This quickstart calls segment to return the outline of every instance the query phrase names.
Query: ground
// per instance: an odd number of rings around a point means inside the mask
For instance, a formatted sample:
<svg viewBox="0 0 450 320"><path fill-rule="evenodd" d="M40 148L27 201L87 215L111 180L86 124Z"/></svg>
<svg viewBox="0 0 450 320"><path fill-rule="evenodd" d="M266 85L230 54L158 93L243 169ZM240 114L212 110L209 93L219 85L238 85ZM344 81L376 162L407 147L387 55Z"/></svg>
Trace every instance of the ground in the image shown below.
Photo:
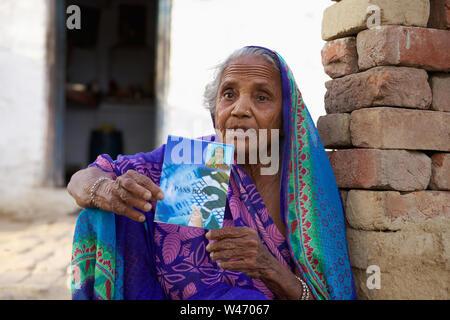
<svg viewBox="0 0 450 320"><path fill-rule="evenodd" d="M45 205L40 205L34 216L28 216L9 214L0 214L0 300L11 299L70 299L70 268L72 239L78 211L70 202L69 205L60 206L61 210L56 210L52 204L52 210L47 210L47 214L41 214L38 210L45 210ZM67 196L60 192L61 196L67 201ZM56 193L52 193L53 200ZM49 202L54 204L54 200Z"/></svg>

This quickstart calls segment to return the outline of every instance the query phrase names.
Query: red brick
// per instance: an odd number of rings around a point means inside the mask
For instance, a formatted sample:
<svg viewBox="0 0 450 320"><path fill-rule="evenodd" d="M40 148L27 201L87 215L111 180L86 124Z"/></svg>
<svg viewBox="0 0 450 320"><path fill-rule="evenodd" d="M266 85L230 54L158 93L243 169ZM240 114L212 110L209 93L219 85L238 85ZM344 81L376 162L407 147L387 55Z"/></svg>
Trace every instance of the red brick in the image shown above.
<svg viewBox="0 0 450 320"><path fill-rule="evenodd" d="M358 147L388 149L427 150L442 151L450 151L450 113L434 111L412 110L397 108L379 107L381 108L366 108L351 112L350 130L352 145Z"/></svg>
<svg viewBox="0 0 450 320"><path fill-rule="evenodd" d="M329 157L330 163L333 169L338 187L349 189L355 188L360 189L393 190L404 191L408 191L425 190L429 183L431 174L431 159L422 153L403 150L354 149L348 149L334 151L329 153Z"/></svg>
<svg viewBox="0 0 450 320"><path fill-rule="evenodd" d="M431 28L444 29L450 29L450 0L430 0L430 15L427 27Z"/></svg>
<svg viewBox="0 0 450 320"><path fill-rule="evenodd" d="M450 190L450 153L439 153L433 155L431 159L432 159L432 174L430 184L430 189L439 190ZM450 207L450 200L449 205Z"/></svg>
<svg viewBox="0 0 450 320"><path fill-rule="evenodd" d="M379 191L357 190L350 190L347 195L346 200L345 212L347 220L350 226L356 229L376 231L377 230L400 230L406 227L410 223L419 223L427 221L431 219L443 217L450 217L450 192L442 191L425 191L409 192L405 194L395 191Z"/></svg>
<svg viewBox="0 0 450 320"><path fill-rule="evenodd" d="M369 6L376 5L380 8L381 14L381 25L397 25L426 27L429 17L429 13L430 7L429 0L345 0L335 3L323 11L322 28L322 39L327 41L355 35L359 32L368 28L367 23L369 17L374 15L369 11L368 13Z"/></svg>
<svg viewBox="0 0 450 320"><path fill-rule="evenodd" d="M357 109L375 106L394 106L410 108L428 109L432 100L431 90L428 81L428 76L425 70L403 67L377 67L366 71L350 75L337 79L331 80L325 83L327 90L325 97L325 106L327 113L335 113L350 112Z"/></svg>
<svg viewBox="0 0 450 320"><path fill-rule="evenodd" d="M447 0L446 5L446 15L447 29L450 29L450 0Z"/></svg>
<svg viewBox="0 0 450 320"><path fill-rule="evenodd" d="M384 252L381 253L382 258L389 258L400 259L398 266L388 271L381 269L381 289L368 289L367 282L369 275L365 269L351 268L354 276L357 296L359 300L448 300L448 286L447 282L442 280L448 278L449 270L439 266L431 265L429 261L434 261L437 259L433 255L425 257L421 256L416 257L415 261L411 261L405 262L401 257L397 258L396 255L397 250L394 250L394 255L390 254L386 257ZM368 265L377 263L377 257L374 255ZM363 246L360 251L365 250L369 247ZM388 235L390 241L396 241ZM379 236L383 236L382 231ZM409 237L414 236L409 233ZM427 264L426 268L422 264Z"/></svg>
<svg viewBox="0 0 450 320"><path fill-rule="evenodd" d="M363 70L377 66L386 65L393 65L417 67L432 71L450 71L450 30L442 30L413 27L395 26L383 26L378 29L365 30L357 35L357 47L359 59L359 68Z"/></svg>
<svg viewBox="0 0 450 320"><path fill-rule="evenodd" d="M327 42L324 46L321 52L322 58L322 62L326 74L333 78L339 77L358 72L359 71L358 64L358 57L356 47L356 37L348 37Z"/></svg>
<svg viewBox="0 0 450 320"><path fill-rule="evenodd" d="M344 114L331 114L319 117L317 124L317 128L323 144L325 148L338 148L347 147L351 146L350 127L350 114L342 113Z"/></svg>
<svg viewBox="0 0 450 320"><path fill-rule="evenodd" d="M398 270L399 268L404 270L406 266L410 267L414 266L415 272L415 278L420 277L422 273L418 276L418 270L426 269L438 265L441 267L441 277L446 273L442 272L445 267L445 262L442 258L442 251L439 239L439 233L431 231L404 230L396 232L384 232L356 230L352 228L347 228L347 236L351 265L358 268L364 269L373 264L379 266L381 270L385 271ZM383 288L383 279L381 285Z"/></svg>
<svg viewBox="0 0 450 320"><path fill-rule="evenodd" d="M440 73L431 76L430 84L432 91L432 104L431 108L434 110L450 112L450 74Z"/></svg>

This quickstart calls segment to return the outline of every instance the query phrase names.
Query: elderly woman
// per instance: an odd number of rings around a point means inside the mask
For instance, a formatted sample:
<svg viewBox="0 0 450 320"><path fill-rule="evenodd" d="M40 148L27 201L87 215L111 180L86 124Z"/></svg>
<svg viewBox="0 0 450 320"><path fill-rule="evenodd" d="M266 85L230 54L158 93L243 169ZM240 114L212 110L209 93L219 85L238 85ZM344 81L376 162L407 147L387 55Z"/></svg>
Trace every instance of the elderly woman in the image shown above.
<svg viewBox="0 0 450 320"><path fill-rule="evenodd" d="M115 162L107 155L100 155L94 163L73 175L67 190L85 210L79 216L75 231L72 260L72 295L76 299L354 299L355 293L345 234L345 225L341 200L330 164L314 125L290 70L280 55L268 49L251 46L237 50L219 67L215 80L206 88L205 97L210 109L216 132L223 132L227 129L279 129L281 140L279 152L282 161L278 171L272 175L261 175L262 163L250 164L238 164L235 160L232 166L223 229L211 230L153 222L155 203L164 197L158 186L162 167L165 146L148 153L140 153L133 156L120 156ZM202 139L214 141L224 138L218 134ZM249 152L250 146L246 143L244 151Z"/></svg>

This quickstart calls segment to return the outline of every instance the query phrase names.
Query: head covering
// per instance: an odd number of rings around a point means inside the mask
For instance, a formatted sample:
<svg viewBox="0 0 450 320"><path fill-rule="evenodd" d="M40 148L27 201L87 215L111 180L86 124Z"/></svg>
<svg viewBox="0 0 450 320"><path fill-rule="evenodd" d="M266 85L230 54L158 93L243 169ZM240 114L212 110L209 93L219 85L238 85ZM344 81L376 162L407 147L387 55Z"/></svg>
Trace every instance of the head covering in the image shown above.
<svg viewBox="0 0 450 320"><path fill-rule="evenodd" d="M342 203L333 172L321 140L290 69L282 57L276 52L263 47L259 47L273 53L277 56L281 72L283 103L283 146L282 171L280 191L281 203L281 214L287 228L287 241L293 258L298 268L302 271L305 278L317 299L356 299L353 275L351 269L346 238L346 228Z"/></svg>

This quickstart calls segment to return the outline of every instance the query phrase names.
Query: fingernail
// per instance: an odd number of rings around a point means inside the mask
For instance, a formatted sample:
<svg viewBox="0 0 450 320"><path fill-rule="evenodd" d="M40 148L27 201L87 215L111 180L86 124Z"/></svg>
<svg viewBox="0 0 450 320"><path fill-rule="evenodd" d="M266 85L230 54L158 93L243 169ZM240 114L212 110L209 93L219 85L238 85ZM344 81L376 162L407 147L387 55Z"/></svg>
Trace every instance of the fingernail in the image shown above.
<svg viewBox="0 0 450 320"><path fill-rule="evenodd" d="M141 222L144 222L145 220L145 216L141 215L139 218L140 223Z"/></svg>
<svg viewBox="0 0 450 320"><path fill-rule="evenodd" d="M164 198L164 194L161 192L159 192L158 195L158 199L161 200Z"/></svg>
<svg viewBox="0 0 450 320"><path fill-rule="evenodd" d="M210 258L213 259L214 253L212 253L214 252L210 253Z"/></svg>
<svg viewBox="0 0 450 320"><path fill-rule="evenodd" d="M149 211L150 211L152 207L150 203L146 203L148 204L145 204L144 209L144 211L148 212Z"/></svg>
<svg viewBox="0 0 450 320"><path fill-rule="evenodd" d="M208 251L210 250L211 246L212 245L208 244L205 249ZM211 252L211 254L212 254L212 253Z"/></svg>
<svg viewBox="0 0 450 320"><path fill-rule="evenodd" d="M150 200L152 195L151 194L150 192L146 192L144 196L144 197L146 200Z"/></svg>
<svg viewBox="0 0 450 320"><path fill-rule="evenodd" d="M205 236L206 236L207 239L210 239L210 234L211 236L210 231L208 231ZM209 246L209 245L208 244L208 246Z"/></svg>

